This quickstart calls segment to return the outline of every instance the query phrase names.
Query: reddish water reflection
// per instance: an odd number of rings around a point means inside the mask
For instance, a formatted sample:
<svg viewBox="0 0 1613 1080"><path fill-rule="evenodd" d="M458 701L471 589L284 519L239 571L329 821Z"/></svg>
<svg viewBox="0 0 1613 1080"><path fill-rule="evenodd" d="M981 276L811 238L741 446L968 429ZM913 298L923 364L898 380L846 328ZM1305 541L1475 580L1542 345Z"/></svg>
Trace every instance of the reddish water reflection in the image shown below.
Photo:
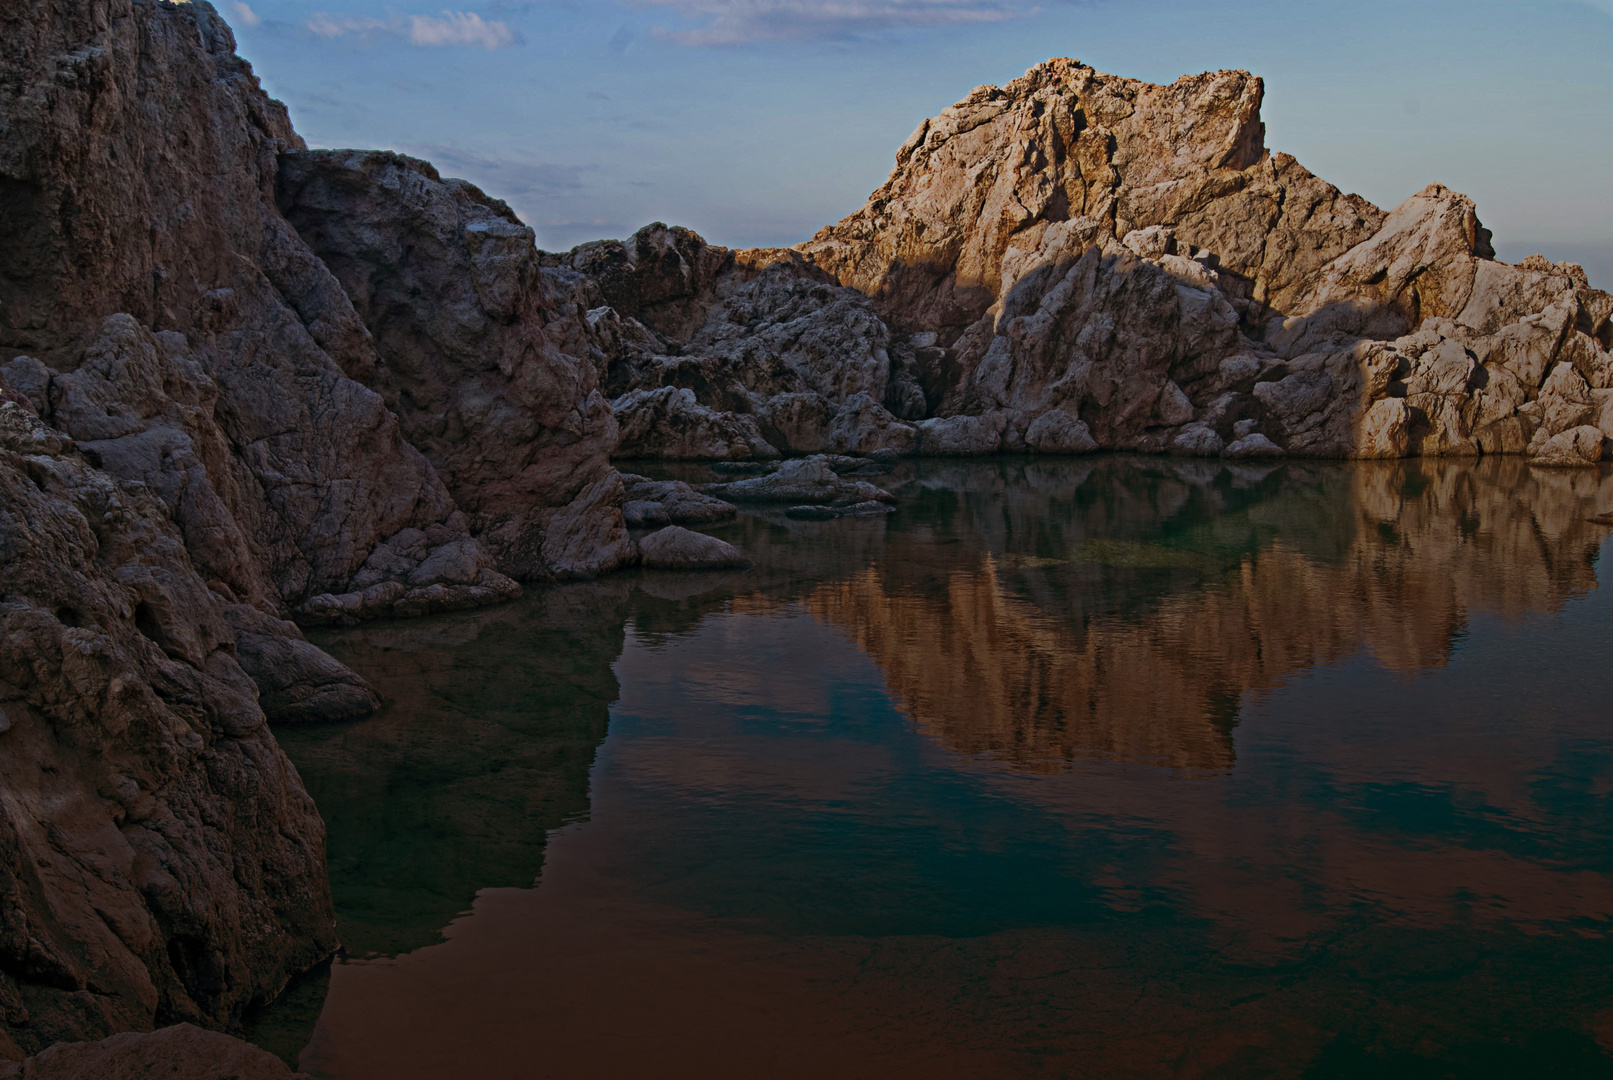
<svg viewBox="0 0 1613 1080"><path fill-rule="evenodd" d="M459 646L408 628L367 628L347 638L344 658L385 674L398 707L375 723L399 734L500 711L592 716L575 677L557 678L539 628L609 653L620 690L588 781L589 818L550 834L536 888L485 888L442 941L401 956L339 963L302 1067L319 1077L922 1076L1242 1077L1607 1075L1613 1067L1613 944L1613 670L1606 662L1613 603L1595 588L1603 531L1584 520L1613 501L1601 475L1532 473L1517 464L1290 467L1261 475L1111 461L1065 467L941 466L917 475L892 520L801 526L751 519L733 528L760 568L702 582L656 578L537 598L527 608L462 620ZM377 816L397 808L407 735L370 805L328 803L320 788L364 770L362 729L287 742L360 875ZM374 875L422 874L452 841L460 808L417 825L421 863L371 867ZM464 796L532 783L529 745L515 773L479 761Z"/></svg>

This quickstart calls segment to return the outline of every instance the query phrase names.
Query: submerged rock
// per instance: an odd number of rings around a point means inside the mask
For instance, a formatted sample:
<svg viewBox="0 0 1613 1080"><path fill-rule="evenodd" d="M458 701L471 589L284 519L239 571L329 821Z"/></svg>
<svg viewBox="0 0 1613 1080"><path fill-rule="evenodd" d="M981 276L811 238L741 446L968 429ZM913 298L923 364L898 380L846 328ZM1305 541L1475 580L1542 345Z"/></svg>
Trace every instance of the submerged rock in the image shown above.
<svg viewBox="0 0 1613 1080"><path fill-rule="evenodd" d="M846 505L807 505L793 506L786 509L785 513L787 517L800 520L831 520L843 517L860 517L881 515L895 512L895 507L887 503L872 500Z"/></svg>
<svg viewBox="0 0 1613 1080"><path fill-rule="evenodd" d="M307 641L295 624L274 618L247 605L225 605L222 613L235 632L237 661L258 686L259 704L270 723L333 722L367 716L381 705L380 695L361 677Z"/></svg>

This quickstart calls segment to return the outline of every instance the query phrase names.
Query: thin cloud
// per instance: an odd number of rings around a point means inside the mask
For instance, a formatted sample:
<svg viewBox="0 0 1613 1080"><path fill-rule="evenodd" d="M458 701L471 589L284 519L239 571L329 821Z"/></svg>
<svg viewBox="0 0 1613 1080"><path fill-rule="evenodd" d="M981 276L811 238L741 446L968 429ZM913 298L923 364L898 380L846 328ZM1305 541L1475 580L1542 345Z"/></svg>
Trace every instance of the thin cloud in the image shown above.
<svg viewBox="0 0 1613 1080"><path fill-rule="evenodd" d="M520 35L505 22L498 20L484 20L478 13L444 10L441 17L419 15L379 17L334 16L324 13L316 14L305 22L306 28L315 35L328 40L348 37L365 38L380 37L401 38L418 47L469 46L493 50L521 43Z"/></svg>
<svg viewBox="0 0 1613 1080"><path fill-rule="evenodd" d="M641 5L669 9L677 15L701 24L689 29L657 29L657 36L680 44L708 46L742 45L756 42L829 38L851 38L900 29L929 29L1003 21L1026 9L1021 4L1005 0L637 0Z"/></svg>
<svg viewBox="0 0 1613 1080"><path fill-rule="evenodd" d="M256 27L261 25L262 19L249 5L241 0L232 0L226 5L233 14L239 24L249 27Z"/></svg>
<svg viewBox="0 0 1613 1080"><path fill-rule="evenodd" d="M405 152L429 161L445 176L457 176L469 180L490 194L514 202L529 203L533 200L545 200L571 194L581 189L584 167L538 162L527 158L490 155L449 143L409 144L401 148Z"/></svg>

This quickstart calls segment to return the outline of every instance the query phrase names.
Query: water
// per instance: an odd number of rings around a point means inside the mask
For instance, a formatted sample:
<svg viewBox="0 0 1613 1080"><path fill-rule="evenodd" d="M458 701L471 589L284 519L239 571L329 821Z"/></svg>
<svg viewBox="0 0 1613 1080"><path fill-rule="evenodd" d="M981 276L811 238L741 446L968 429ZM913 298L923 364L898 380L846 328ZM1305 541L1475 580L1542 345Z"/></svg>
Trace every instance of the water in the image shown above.
<svg viewBox="0 0 1613 1080"><path fill-rule="evenodd" d="M1585 519L1613 507L1613 479L1504 462L1246 466L1109 457L1065 462L910 463L888 478L902 508L886 519L807 523L754 514L715 530L756 557L754 570L702 575L646 574L541 590L497 610L338 632L321 643L378 684L390 704L368 722L279 732L326 818L344 956L253 1022L251 1035L326 1080L378 1077L1482 1077L1613 1076L1613 757L1613 601L1596 587L1607 529Z"/></svg>

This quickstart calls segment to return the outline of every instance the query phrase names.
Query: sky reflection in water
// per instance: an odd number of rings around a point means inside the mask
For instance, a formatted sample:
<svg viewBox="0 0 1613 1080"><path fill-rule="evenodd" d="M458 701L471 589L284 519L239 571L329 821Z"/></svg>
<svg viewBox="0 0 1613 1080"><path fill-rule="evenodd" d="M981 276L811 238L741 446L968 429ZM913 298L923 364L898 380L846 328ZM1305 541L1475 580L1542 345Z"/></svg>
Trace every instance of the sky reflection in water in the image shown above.
<svg viewBox="0 0 1613 1080"><path fill-rule="evenodd" d="M343 631L324 643L378 684L392 704L364 724L280 733L328 821L333 882L349 956L260 1021L255 1034L318 1076L1026 1076L1169 1077L1607 1075L1612 1068L1613 744L1612 602L1595 588L1605 530L1584 519L1613 505L1613 480L1501 462L1259 466L1101 457L1060 463L905 464L890 478L903 503L890 519L813 523L749 515L720 531L758 559L753 571L703 576L645 575L543 590L499 611Z"/></svg>

